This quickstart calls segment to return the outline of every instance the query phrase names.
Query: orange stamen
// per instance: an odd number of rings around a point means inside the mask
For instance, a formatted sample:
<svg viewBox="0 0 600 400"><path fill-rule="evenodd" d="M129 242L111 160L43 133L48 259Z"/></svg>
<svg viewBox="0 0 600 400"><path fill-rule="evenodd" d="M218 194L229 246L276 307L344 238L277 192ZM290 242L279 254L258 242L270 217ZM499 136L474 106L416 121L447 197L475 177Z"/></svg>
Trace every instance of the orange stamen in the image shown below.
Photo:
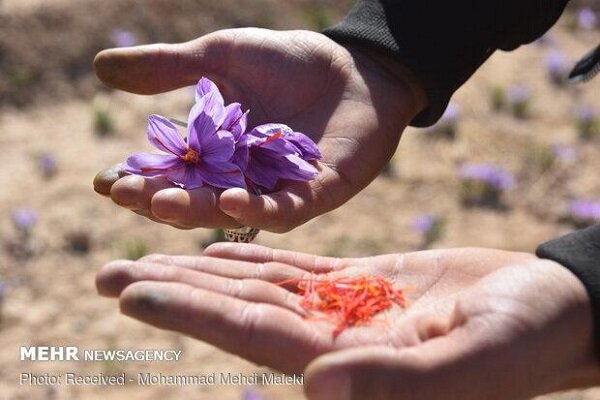
<svg viewBox="0 0 600 400"><path fill-rule="evenodd" d="M186 153L181 159L186 162L190 162L196 164L199 162L200 158L199 153L196 151L190 148L188 148Z"/></svg>

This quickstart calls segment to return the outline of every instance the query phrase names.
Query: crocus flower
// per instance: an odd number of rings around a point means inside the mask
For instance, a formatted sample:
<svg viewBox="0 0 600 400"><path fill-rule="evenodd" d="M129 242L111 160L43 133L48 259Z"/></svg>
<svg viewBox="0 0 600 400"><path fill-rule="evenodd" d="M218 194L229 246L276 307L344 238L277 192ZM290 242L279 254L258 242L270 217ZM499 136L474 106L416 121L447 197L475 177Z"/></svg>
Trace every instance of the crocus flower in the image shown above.
<svg viewBox="0 0 600 400"><path fill-rule="evenodd" d="M420 234L425 234L431 230L434 227L438 220L437 216L433 214L424 214L420 215L414 219L411 225L414 231Z"/></svg>
<svg viewBox="0 0 600 400"><path fill-rule="evenodd" d="M250 389L245 389L242 393L242 400L265 400L265 399L261 394L254 390Z"/></svg>
<svg viewBox="0 0 600 400"><path fill-rule="evenodd" d="M206 185L222 188L246 187L242 171L233 161L236 143L233 131L243 130L245 123L244 117L239 115L237 107L230 105L225 108L223 99L215 84L204 78L198 84L197 101L190 111L187 127L187 142L182 138L177 129L168 119L158 115L149 116L148 139L157 148L167 154L136 153L130 156L124 164L122 169L131 173L146 176L165 176L174 183L186 189L193 189Z"/></svg>
<svg viewBox="0 0 600 400"><path fill-rule="evenodd" d="M458 104L454 102L450 102L447 107L440 119L441 122L451 124L455 124L459 118L460 116L460 108Z"/></svg>
<svg viewBox="0 0 600 400"><path fill-rule="evenodd" d="M589 139L596 135L600 132L600 122L595 111L591 106L587 105L583 105L578 107L576 111L577 126L578 128L580 137L584 139Z"/></svg>
<svg viewBox="0 0 600 400"><path fill-rule="evenodd" d="M195 88L196 103L191 110L187 124L187 141L182 138L173 124L164 117L153 115L149 118L148 138L155 147L168 154L154 154L140 153L130 156L124 164L122 169L131 173L146 176L163 176L186 189L192 189L206 185L222 188L249 187L256 192L273 191L280 179L309 180L314 178L318 171L309 161L319 159L321 155L315 143L305 135L294 131L286 125L273 123L261 125L247 132L247 112L243 112L240 103L233 103L225 106L224 100L215 84L203 77Z"/></svg>
<svg viewBox="0 0 600 400"><path fill-rule="evenodd" d="M597 17L595 13L590 7L585 7L578 11L577 18L577 23L580 28L588 30L594 29L597 23Z"/></svg>
<svg viewBox="0 0 600 400"><path fill-rule="evenodd" d="M567 57L561 52L555 50L550 52L546 55L545 64L546 70L551 81L556 84L563 83L569 68L569 63Z"/></svg>
<svg viewBox="0 0 600 400"><path fill-rule="evenodd" d="M571 217L577 221L587 222L591 223L595 222L600 221L600 202L597 202L581 199L570 201L568 206L568 210Z"/></svg>
<svg viewBox="0 0 600 400"><path fill-rule="evenodd" d="M0 282L0 306L1 306L5 297L8 287L6 283L1 281Z"/></svg>
<svg viewBox="0 0 600 400"><path fill-rule="evenodd" d="M504 191L512 187L515 183L514 177L508 172L502 168L491 164L468 164L461 167L459 171L462 180L461 187L462 192L461 194L463 203L468 206L483 206L495 208L501 207L501 196Z"/></svg>
<svg viewBox="0 0 600 400"><path fill-rule="evenodd" d="M317 169L307 161L321 159L321 154L314 142L302 133L295 132L289 127L283 124L272 124L257 125L247 136L248 160L245 175L250 182L269 191L273 191L279 179L302 180L310 180L315 178L318 173Z"/></svg>
<svg viewBox="0 0 600 400"><path fill-rule="evenodd" d="M136 45L136 39L133 33L127 30L121 29L116 29L112 34L112 39L114 43L117 47L128 47Z"/></svg>
<svg viewBox="0 0 600 400"><path fill-rule="evenodd" d="M516 85L508 88L507 99L509 104L512 110L514 115L519 118L523 118L527 116L529 104L531 97L531 90L529 87L522 85Z"/></svg>
<svg viewBox="0 0 600 400"><path fill-rule="evenodd" d="M570 146L562 144L554 144L552 147L552 153L555 159L562 162L567 163L571 163L575 162L577 157L576 152L574 148Z"/></svg>
<svg viewBox="0 0 600 400"><path fill-rule="evenodd" d="M12 214L12 220L15 227L20 231L27 233L33 229L37 222L37 213L33 210L21 208L22 209L16 209Z"/></svg>
<svg viewBox="0 0 600 400"><path fill-rule="evenodd" d="M461 166L459 173L461 177L464 181L473 181L483 183L496 190L501 191L508 189L515 185L515 179L509 172L500 167L490 164L469 164Z"/></svg>
<svg viewBox="0 0 600 400"><path fill-rule="evenodd" d="M38 166L42 176L46 178L50 178L56 174L57 170L57 164L56 157L49 153L44 153L39 156L38 162Z"/></svg>

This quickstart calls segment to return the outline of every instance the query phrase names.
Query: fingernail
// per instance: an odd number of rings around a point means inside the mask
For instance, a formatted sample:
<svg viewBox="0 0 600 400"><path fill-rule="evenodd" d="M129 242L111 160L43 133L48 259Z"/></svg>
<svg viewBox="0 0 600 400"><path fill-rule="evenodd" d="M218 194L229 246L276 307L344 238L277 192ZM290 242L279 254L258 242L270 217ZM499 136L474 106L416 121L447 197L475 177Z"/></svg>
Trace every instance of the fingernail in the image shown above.
<svg viewBox="0 0 600 400"><path fill-rule="evenodd" d="M323 373L316 377L311 385L311 390L308 397L312 400L351 400L351 380L349 375L345 371L339 370L334 370Z"/></svg>

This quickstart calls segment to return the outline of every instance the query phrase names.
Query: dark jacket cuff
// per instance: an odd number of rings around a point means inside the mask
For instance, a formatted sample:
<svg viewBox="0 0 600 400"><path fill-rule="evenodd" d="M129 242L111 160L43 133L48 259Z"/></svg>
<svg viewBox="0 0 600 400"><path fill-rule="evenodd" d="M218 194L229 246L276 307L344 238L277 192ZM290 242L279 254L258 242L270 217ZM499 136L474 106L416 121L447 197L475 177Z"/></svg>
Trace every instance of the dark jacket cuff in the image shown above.
<svg viewBox="0 0 600 400"><path fill-rule="evenodd" d="M431 125L437 121L443 113L452 95L481 65L497 49L513 49L542 35L558 18L568 0L493 0L483 1L461 0L358 0L353 8L343 21L322 32L337 42L361 45L397 59L417 76L423 85L428 99L428 107L411 122L412 126L422 127Z"/></svg>
<svg viewBox="0 0 600 400"><path fill-rule="evenodd" d="M593 315L595 347L596 353L600 358L600 225L596 225L587 229L569 234L565 236L545 243L539 246L536 252L538 257L552 260L559 263L568 269L581 280L586 289L590 299Z"/></svg>

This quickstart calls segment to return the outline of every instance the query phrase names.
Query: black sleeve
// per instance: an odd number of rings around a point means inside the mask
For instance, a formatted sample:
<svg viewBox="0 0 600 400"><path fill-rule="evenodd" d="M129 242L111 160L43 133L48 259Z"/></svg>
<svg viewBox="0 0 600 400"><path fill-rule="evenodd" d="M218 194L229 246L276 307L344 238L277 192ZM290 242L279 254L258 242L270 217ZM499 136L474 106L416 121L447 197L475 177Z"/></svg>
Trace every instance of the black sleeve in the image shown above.
<svg viewBox="0 0 600 400"><path fill-rule="evenodd" d="M574 273L582 282L586 288L591 301L594 324L594 333L596 353L600 356L600 225L594 226L562 237L543 244L537 248L536 254L540 257L553 260L561 264Z"/></svg>
<svg viewBox="0 0 600 400"><path fill-rule="evenodd" d="M553 25L561 14L569 0L358 0L354 7L342 22L324 31L330 38L341 43L357 44L366 46L394 57L411 70L423 83L428 99L428 107L413 120L411 125L420 127L431 125L439 119L452 95L496 49L512 50L539 37Z"/></svg>

